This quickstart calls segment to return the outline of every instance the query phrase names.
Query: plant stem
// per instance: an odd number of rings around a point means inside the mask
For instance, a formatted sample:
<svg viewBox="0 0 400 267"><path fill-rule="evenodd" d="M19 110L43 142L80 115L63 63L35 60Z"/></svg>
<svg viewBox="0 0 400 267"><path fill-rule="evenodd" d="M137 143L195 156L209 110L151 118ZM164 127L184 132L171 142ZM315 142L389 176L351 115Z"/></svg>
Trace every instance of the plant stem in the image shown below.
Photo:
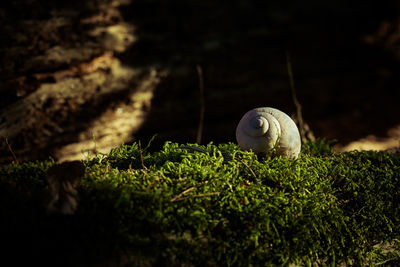
<svg viewBox="0 0 400 267"><path fill-rule="evenodd" d="M303 142L306 142L307 140L305 133L305 127L302 114L302 107L298 100L296 93L296 91L294 81L292 67L289 51L287 49L286 52L286 57L287 69L289 77L289 81L291 90L292 99L294 104L296 108L296 113L297 119L299 126L300 135Z"/></svg>
<svg viewBox="0 0 400 267"><path fill-rule="evenodd" d="M204 122L205 106L204 87L204 82L203 73L202 69L200 65L196 65L196 69L197 69L199 83L200 97L200 112L199 121L196 139L196 143L199 144L201 143Z"/></svg>

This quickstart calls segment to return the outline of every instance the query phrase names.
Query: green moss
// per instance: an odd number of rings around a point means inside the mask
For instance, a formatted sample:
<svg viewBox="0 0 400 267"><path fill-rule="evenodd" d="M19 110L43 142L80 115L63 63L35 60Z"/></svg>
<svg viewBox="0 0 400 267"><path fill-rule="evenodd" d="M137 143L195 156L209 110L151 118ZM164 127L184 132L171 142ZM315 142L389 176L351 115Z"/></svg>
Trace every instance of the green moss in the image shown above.
<svg viewBox="0 0 400 267"><path fill-rule="evenodd" d="M46 242L63 242L67 248L78 247L82 254L72 250L77 259L86 258L86 264L112 257L122 259L135 265L174 265L254 266L296 264L336 265L342 263L359 265L384 263L399 264L400 216L400 155L381 152L363 152L335 153L325 141L304 144L299 160L290 160L280 157L270 157L262 158L250 152L243 152L234 143L202 146L209 154L178 148L180 144L166 143L161 151L151 153L135 144L114 149L109 153L85 162L86 172L79 188L80 200L76 215L55 217L47 215L38 200L46 189L45 171L53 162L42 162L5 166L0 169L1 184L6 185L1 200L1 217L6 218L4 227L14 230L2 233L10 239L15 235L22 239L40 237L45 240L38 245L37 253L50 249ZM250 169L256 174L259 184L253 183ZM224 159L220 151L233 156L231 160ZM32 225L31 231L25 230L27 221ZM13 195L16 200L11 202L7 199Z"/></svg>

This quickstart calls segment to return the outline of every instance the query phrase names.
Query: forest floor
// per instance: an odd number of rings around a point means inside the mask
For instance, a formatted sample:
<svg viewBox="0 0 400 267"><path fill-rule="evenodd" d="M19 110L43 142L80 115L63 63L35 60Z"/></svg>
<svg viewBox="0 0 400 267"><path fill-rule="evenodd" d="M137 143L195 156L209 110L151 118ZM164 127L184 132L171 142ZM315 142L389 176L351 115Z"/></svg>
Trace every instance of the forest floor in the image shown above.
<svg viewBox="0 0 400 267"><path fill-rule="evenodd" d="M140 140L145 143L157 134L154 145L159 146L168 140L179 142L195 142L199 122L200 104L199 79L195 66L200 66L203 72L205 113L202 137L202 143L235 142L235 128L242 115L252 108L263 106L275 107L291 115L295 113L287 71L286 52L290 51L298 98L303 108L303 116L316 137L337 140L335 147L339 152L357 149L385 150L398 148L400 144L400 126L398 102L400 98L399 39L396 8L367 6L360 11L358 5L342 7L336 2L329 10L322 6L304 6L301 1L295 1L290 9L285 6L237 0L231 3L217 4L212 1L195 1L187 3L177 0L162 4L157 1L88 1L54 2L21 0L0 9L0 31L5 38L1 44L0 89L0 136L2 137L0 159L1 164L12 162L11 148L19 160L45 159L50 156L60 161L82 158L97 151L106 152L122 144Z"/></svg>

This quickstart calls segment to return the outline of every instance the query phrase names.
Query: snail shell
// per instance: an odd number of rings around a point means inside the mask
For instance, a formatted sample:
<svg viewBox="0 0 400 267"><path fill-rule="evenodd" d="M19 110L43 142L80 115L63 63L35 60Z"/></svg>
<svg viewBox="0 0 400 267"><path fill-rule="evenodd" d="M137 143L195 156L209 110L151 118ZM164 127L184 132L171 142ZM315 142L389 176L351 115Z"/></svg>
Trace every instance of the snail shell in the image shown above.
<svg viewBox="0 0 400 267"><path fill-rule="evenodd" d="M299 131L295 123L288 115L281 111L270 107L261 107L249 111L243 116L238 125L236 131L236 138L239 145L243 150L251 150L257 153L266 153L276 148L276 154L288 157L289 158L297 158L301 149L301 141Z"/></svg>

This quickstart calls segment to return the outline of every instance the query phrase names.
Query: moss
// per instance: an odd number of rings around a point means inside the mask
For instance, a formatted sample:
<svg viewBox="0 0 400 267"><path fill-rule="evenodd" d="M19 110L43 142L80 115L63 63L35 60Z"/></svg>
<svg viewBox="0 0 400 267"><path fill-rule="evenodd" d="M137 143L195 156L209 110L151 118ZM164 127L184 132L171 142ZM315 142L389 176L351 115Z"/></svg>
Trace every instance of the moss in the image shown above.
<svg viewBox="0 0 400 267"><path fill-rule="evenodd" d="M112 258L120 260L119 264L131 263L135 265L173 265L252 266L299 264L335 265L341 263L358 265L399 262L400 218L400 155L381 152L363 152L335 153L325 141L304 144L299 160L291 160L281 157L259 157L251 152L243 152L233 143L226 144L201 146L211 152L206 154L179 148L179 144L167 142L161 151L150 153L147 148L141 150L136 143L130 146L124 145L96 158L85 161L86 171L79 188L80 200L77 212L71 216L51 216L46 214L39 201L46 188L45 173L52 161L9 165L0 168L1 184L5 185L1 199L1 218L8 218L3 221L2 234L18 245L34 238L42 239L36 243L32 253L37 257L45 251L50 251L55 255L68 255L70 260L92 264ZM259 184L252 182L252 170L257 177ZM230 160L223 156L221 151L234 157ZM62 249L54 249L55 241Z"/></svg>

